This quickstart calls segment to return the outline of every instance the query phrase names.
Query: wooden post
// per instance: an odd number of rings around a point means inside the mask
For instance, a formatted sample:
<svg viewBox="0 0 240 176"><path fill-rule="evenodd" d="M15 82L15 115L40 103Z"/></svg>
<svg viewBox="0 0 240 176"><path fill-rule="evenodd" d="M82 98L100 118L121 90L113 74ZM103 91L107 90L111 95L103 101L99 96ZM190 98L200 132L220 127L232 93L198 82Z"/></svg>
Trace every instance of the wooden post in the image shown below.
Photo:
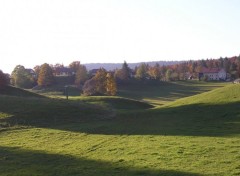
<svg viewBox="0 0 240 176"><path fill-rule="evenodd" d="M65 92L66 98L68 101L68 86L65 86Z"/></svg>

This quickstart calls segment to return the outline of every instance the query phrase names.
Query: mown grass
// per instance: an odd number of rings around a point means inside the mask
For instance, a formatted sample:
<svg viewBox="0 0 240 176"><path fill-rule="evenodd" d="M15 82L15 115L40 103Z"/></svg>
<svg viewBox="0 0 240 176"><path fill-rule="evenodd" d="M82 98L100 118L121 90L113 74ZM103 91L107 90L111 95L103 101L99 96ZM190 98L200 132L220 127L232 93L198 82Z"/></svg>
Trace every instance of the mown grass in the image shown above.
<svg viewBox="0 0 240 176"><path fill-rule="evenodd" d="M129 99L132 99L148 103L155 106L161 106L174 101L178 99L198 94L215 89L216 88L222 87L230 83L220 82L207 82L197 81L183 81L173 82L145 81L135 81L124 84L118 86L118 91L117 96ZM34 90L33 92L40 94L44 96L52 97L65 98L64 91L65 91L64 86L55 86L40 90ZM81 93L78 89L73 87L69 87L69 91L68 92L70 97L74 97L79 99ZM88 99L92 102L92 98ZM87 101L86 97L84 101Z"/></svg>
<svg viewBox="0 0 240 176"><path fill-rule="evenodd" d="M39 94L38 94L28 91L18 88L10 86L7 86L0 89L0 95L5 95L12 96L23 97L27 98L26 97L44 98L44 96Z"/></svg>
<svg viewBox="0 0 240 176"><path fill-rule="evenodd" d="M144 109L142 104L128 99L99 97L86 98L72 97L68 101L61 99L31 98L0 96L0 124L8 124L8 126L3 125L0 134L0 175L147 175L188 175L240 175L240 102L240 85L230 85L206 93L178 100L158 108ZM135 105L127 111L122 111L130 102ZM202 85L203 89L209 85ZM18 118L18 125L14 124ZM118 112L118 108L123 109ZM113 113L114 108L117 112Z"/></svg>
<svg viewBox="0 0 240 176"><path fill-rule="evenodd" d="M198 94L215 89L216 88L222 87L230 83L221 82L223 83L215 82L207 82L197 81L193 80L195 81L189 81L167 82L145 82L147 83L141 82L134 82L132 85L131 83L119 86L118 95L122 97L130 98L142 101L145 101L156 106L159 106L164 105L170 102L172 102L180 98L191 96Z"/></svg>
<svg viewBox="0 0 240 176"><path fill-rule="evenodd" d="M103 106L101 107L105 108L112 109L120 111L123 110L127 111L134 110L142 110L147 109L155 107L145 102L144 102L131 99L127 98L116 97L106 96L93 96L89 97L81 96L79 97L71 97L70 100L79 101L80 101L91 104Z"/></svg>

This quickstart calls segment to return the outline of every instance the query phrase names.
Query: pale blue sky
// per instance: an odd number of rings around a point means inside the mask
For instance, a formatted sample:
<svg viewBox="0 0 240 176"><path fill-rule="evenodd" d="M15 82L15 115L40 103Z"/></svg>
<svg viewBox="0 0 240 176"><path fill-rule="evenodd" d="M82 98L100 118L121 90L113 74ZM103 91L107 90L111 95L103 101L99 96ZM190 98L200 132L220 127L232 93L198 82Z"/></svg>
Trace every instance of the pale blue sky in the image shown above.
<svg viewBox="0 0 240 176"><path fill-rule="evenodd" d="M60 63L67 65L72 61L79 60L83 63L124 62L122 61L132 62L165 60L184 60L208 58L217 58L221 57L239 55L240 41L239 29L240 29L240 0L20 0L0 0L0 69L6 72L11 72L16 65L20 64L26 67L32 67L46 62L51 64Z"/></svg>

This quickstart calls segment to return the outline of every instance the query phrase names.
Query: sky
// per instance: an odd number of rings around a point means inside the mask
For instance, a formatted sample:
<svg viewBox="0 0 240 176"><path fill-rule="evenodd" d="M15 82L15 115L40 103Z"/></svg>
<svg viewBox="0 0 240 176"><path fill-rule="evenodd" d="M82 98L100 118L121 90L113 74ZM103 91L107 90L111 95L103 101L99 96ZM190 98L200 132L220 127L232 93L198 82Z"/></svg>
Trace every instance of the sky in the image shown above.
<svg viewBox="0 0 240 176"><path fill-rule="evenodd" d="M54 64L59 63L67 65L73 61L79 61L82 63L121 63L125 60L129 63L149 61L172 60L191 60L223 57L227 56L231 57L240 54L240 35L239 33L240 25L239 21L240 17L240 0L20 0L0 0L0 69L7 73L11 73L15 66L20 64L28 68L32 68L36 65L40 65L44 63Z"/></svg>

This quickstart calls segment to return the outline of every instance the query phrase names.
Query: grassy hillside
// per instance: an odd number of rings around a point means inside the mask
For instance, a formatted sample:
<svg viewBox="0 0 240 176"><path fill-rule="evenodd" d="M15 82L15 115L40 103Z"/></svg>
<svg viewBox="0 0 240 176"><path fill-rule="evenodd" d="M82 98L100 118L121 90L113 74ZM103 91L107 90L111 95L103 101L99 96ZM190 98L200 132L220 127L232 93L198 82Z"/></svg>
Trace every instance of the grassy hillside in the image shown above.
<svg viewBox="0 0 240 176"><path fill-rule="evenodd" d="M166 104L173 101L177 100L177 99L198 94L215 89L215 88L222 87L228 84L228 83L211 82L191 81L180 81L176 82L149 82L145 83L141 82L136 82L124 85L119 86L119 90L118 95L122 97L130 98L148 102L149 103L157 106Z"/></svg>
<svg viewBox="0 0 240 176"><path fill-rule="evenodd" d="M74 122L77 126L79 122L92 121L95 119L108 119L111 117L116 116L116 111L124 111L135 110L152 108L152 106L146 103L129 99L114 97L84 97L72 98L69 100L62 99L44 98L28 98L13 96L0 95L0 127L5 129L10 126L12 127L17 126L33 126L42 127L49 126L53 127L58 125L73 124ZM22 90L22 94L28 95L27 91Z"/></svg>
<svg viewBox="0 0 240 176"><path fill-rule="evenodd" d="M108 110L96 105L89 105L80 101L67 101L63 99L35 98L28 98L8 96L0 95L0 126L0 130L7 129L7 127L32 126L44 127L48 127L55 126L68 123L80 123L78 122L93 120L99 118L106 118L112 113Z"/></svg>
<svg viewBox="0 0 240 176"><path fill-rule="evenodd" d="M117 96L122 97L129 99L133 99L146 102L152 105L157 106L163 105L181 98L198 94L215 89L216 88L222 87L230 83L218 82L212 82L190 81L166 82L162 82L148 81L144 82L138 81L133 81L133 82L123 85L118 86L118 92ZM36 93L46 96L52 97L65 98L64 93L64 86L58 86L60 85L56 86L50 87L43 90L32 90ZM80 94L80 90L73 87L69 87L69 97L75 97L79 98Z"/></svg>
<svg viewBox="0 0 240 176"><path fill-rule="evenodd" d="M28 91L18 88L10 86L7 86L7 87L0 89L0 95L18 96L19 98L19 96L22 97L32 97L43 98L44 96Z"/></svg>
<svg viewBox="0 0 240 176"><path fill-rule="evenodd" d="M103 107L118 110L128 110L126 111L133 110L142 110L146 109L153 108L153 106L147 103L131 99L127 98L116 97L106 96L93 96L89 97L72 97L70 98L71 100L80 101L87 103L98 105L100 105Z"/></svg>
<svg viewBox="0 0 240 176"><path fill-rule="evenodd" d="M215 104L217 105L222 104L226 104L230 103L239 102L240 100L240 95L239 97L240 90L240 86L237 84L231 84L221 88L215 89L209 92L207 92L197 95L182 99L181 99L169 104L168 106L180 106L194 104Z"/></svg>
<svg viewBox="0 0 240 176"><path fill-rule="evenodd" d="M216 89L205 93L177 100L177 101L165 105L160 108L151 109L139 112L130 112L118 115L118 117L113 120L98 124L92 123L88 128L82 127L81 130L88 133L95 133L92 127L97 126L102 130L97 132L103 134L149 135L184 136L210 136L214 137L218 136L234 136L240 134L240 128L239 124L240 120L240 93L240 85L230 85L225 87Z"/></svg>
<svg viewBox="0 0 240 176"><path fill-rule="evenodd" d="M0 128L5 130L0 131L0 164L1 170L0 175L25 175L84 175L109 175L160 176L171 176L230 175L240 175L240 109L240 85L230 85L212 91L175 101L159 108L142 109L147 105L127 99L108 97L95 97L89 98L71 97L69 101L58 99L49 99L0 96ZM147 95L145 90L139 89L139 97ZM166 98L173 92L179 92L178 85L175 91L173 86ZM121 111L129 105L131 111ZM152 95L160 94L157 89Z"/></svg>

